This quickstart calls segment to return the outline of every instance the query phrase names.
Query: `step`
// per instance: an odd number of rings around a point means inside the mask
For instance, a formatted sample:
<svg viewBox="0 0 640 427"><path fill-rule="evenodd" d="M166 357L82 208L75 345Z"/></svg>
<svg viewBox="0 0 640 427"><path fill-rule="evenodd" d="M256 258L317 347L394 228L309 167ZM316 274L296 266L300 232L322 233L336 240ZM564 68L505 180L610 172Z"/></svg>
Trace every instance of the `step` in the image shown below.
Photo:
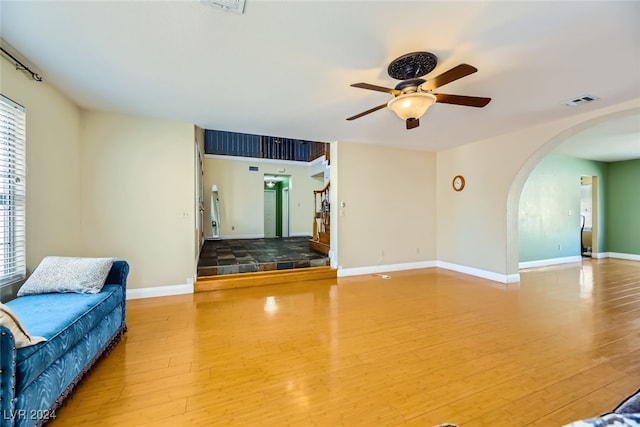
<svg viewBox="0 0 640 427"><path fill-rule="evenodd" d="M328 244L310 239L309 241L309 245L311 249L318 252L328 256L330 250L330 246Z"/></svg>
<svg viewBox="0 0 640 427"><path fill-rule="evenodd" d="M199 277L194 285L194 292L200 292L260 286L305 281L327 279L335 279L337 276L337 270L327 266L285 270L279 270L249 273L234 274L211 276Z"/></svg>

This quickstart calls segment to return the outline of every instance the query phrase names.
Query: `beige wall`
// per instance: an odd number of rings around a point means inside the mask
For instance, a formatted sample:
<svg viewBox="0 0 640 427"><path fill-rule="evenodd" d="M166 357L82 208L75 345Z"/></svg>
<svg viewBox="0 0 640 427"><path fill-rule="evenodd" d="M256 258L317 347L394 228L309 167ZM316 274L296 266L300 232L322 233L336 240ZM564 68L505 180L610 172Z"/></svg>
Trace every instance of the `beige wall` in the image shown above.
<svg viewBox="0 0 640 427"><path fill-rule="evenodd" d="M467 267L509 276L518 274L518 207L520 194L528 176L541 159L568 138L587 128L629 111L637 110L639 102L635 101L599 109L590 109L550 123L437 153L438 260ZM451 179L458 174L465 176L466 186L462 192L456 194L451 187Z"/></svg>
<svg viewBox="0 0 640 427"><path fill-rule="evenodd" d="M131 264L130 287L137 288L182 284L193 275L198 242L195 224L195 133L191 124L96 112L83 112L47 82L34 82L2 58L0 92L27 107L27 267L31 271L45 255L106 255L126 258ZM519 196L526 179L539 160L570 136L588 127L640 108L637 101L576 113L555 122L437 153L408 150L345 142L332 143L332 242L338 241L336 263L348 269L435 260L504 275L518 274L517 214ZM260 172L248 172L249 162L205 159L205 233L210 234L209 212L211 183L219 184L222 201L222 236L262 234L262 176L286 168L284 174L307 177L294 180L291 198L292 234L311 233L312 190L323 187L322 180L308 179L308 167L258 163ZM451 189L451 179L458 174L465 176L466 188L458 194ZM344 217L336 208L345 201Z"/></svg>
<svg viewBox="0 0 640 427"><path fill-rule="evenodd" d="M131 264L129 283L132 288L139 288L183 284L194 276L195 242L194 224L195 164L195 136L192 124L97 112L83 112L82 117L82 158L83 162L82 189L82 228L85 238L85 253L89 256L112 256L125 259Z"/></svg>
<svg viewBox="0 0 640 427"><path fill-rule="evenodd" d="M346 142L337 142L332 152L332 161L331 180L338 183L332 196L332 231L337 224L337 264L343 268L354 268L431 261L436 260L436 199L435 195L436 153Z"/></svg>
<svg viewBox="0 0 640 427"><path fill-rule="evenodd" d="M622 115L638 114L640 104L638 100L595 110L590 109L553 122L437 153L401 150L373 145L338 142L332 144L332 208L332 241L335 266L346 268L370 267L426 261L438 261L444 266L502 281L518 280L518 238L517 233L519 196L529 174L540 160L568 138L585 129ZM466 186L462 192L455 192L451 185L453 177L459 174L465 176ZM346 202L342 217L339 209L340 202ZM381 199L389 209L380 211Z"/></svg>
<svg viewBox="0 0 640 427"><path fill-rule="evenodd" d="M30 273L46 255L81 256L112 256L126 259L131 265L129 288L183 284L193 277L195 253L194 220L195 135L193 125L114 114L83 112L48 82L35 82L22 72L18 72L3 58L0 62L0 92L27 108L27 268Z"/></svg>
<svg viewBox="0 0 640 427"><path fill-rule="evenodd" d="M522 137L511 136L473 144L438 153L437 158L437 218L438 260L444 262L501 274L506 274L506 199L513 176L532 149L532 144L522 144ZM457 174L465 177L465 188L458 193L452 189L452 180Z"/></svg>
<svg viewBox="0 0 640 427"><path fill-rule="evenodd" d="M79 133L80 111L73 103L46 82L35 82L27 74L15 70L15 66L2 56L0 63L0 92L26 108L27 112L27 174L26 189L27 193L26 226L27 270L31 272L46 255L59 255L66 256L82 254L81 219L80 200L81 177L80 138Z"/></svg>
<svg viewBox="0 0 640 427"><path fill-rule="evenodd" d="M205 215L205 236L211 236L211 187L214 183L218 188L220 203L220 234L222 238L239 237L256 237L264 235L264 174L291 175L290 192L290 235L311 235L313 216L313 191L323 188L323 177L315 178L310 176L308 164L299 164L241 159L239 160L214 156L206 156L204 164ZM259 171L249 171L249 166L257 166ZM277 172L283 168L285 172Z"/></svg>

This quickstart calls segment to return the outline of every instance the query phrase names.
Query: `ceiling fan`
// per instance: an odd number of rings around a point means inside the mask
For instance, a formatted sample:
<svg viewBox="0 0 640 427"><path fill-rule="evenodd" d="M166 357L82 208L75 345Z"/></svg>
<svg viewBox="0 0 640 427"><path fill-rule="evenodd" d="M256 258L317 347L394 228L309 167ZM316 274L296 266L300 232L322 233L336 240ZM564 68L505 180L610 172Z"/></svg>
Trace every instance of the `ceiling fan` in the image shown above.
<svg viewBox="0 0 640 427"><path fill-rule="evenodd" d="M355 83L350 86L354 87L388 93L394 96L390 101L348 118L346 120L354 120L381 109L387 107L396 113L398 117L405 121L407 130L419 127L419 119L435 102L475 107L484 107L490 102L492 98L444 94L431 92L435 89L476 72L476 68L467 64L461 64L441 74L430 79L419 78L433 71L437 63L437 57L429 52L413 52L401 56L393 60L388 67L388 73L393 79L401 80L393 89L366 83Z"/></svg>

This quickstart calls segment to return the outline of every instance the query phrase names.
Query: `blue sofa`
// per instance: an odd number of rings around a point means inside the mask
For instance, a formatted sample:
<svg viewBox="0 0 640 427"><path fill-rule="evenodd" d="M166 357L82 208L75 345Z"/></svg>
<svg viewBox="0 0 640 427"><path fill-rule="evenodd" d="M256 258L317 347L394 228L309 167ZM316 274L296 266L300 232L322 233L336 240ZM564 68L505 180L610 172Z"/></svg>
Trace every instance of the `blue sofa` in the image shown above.
<svg viewBox="0 0 640 427"><path fill-rule="evenodd" d="M31 335L44 337L48 340L31 346L16 349L14 337L8 328L0 325L0 426L5 427L25 427L38 426L55 417L56 409L101 356L109 352L119 341L126 331L126 279L130 268L126 261L118 260L113 263L101 292L96 294L56 293L22 296L6 303L21 321L25 328Z"/></svg>

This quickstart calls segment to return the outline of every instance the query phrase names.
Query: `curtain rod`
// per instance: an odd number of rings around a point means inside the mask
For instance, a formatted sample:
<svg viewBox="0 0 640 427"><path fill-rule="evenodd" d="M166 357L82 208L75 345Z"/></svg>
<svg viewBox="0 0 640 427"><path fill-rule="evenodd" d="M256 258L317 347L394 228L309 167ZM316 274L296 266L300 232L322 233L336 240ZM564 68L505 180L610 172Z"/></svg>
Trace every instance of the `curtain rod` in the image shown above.
<svg viewBox="0 0 640 427"><path fill-rule="evenodd" d="M16 70L24 71L30 74L32 79L36 81L41 82L43 81L43 78L38 74L34 72L25 65L6 50L4 48L0 47L1 51L15 62Z"/></svg>

